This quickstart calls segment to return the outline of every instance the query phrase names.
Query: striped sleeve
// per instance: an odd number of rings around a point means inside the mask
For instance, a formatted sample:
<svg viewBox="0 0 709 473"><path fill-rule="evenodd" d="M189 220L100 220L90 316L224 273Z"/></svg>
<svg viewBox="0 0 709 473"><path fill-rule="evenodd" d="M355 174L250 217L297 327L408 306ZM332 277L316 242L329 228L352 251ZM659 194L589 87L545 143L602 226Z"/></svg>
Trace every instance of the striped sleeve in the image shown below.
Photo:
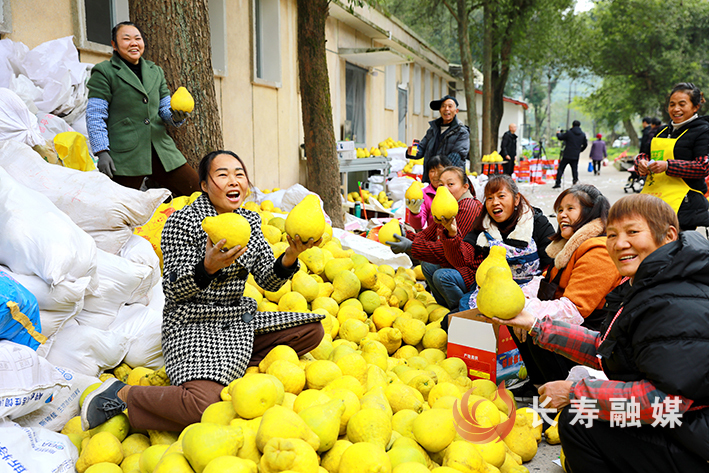
<svg viewBox="0 0 709 473"><path fill-rule="evenodd" d="M668 167L666 174L669 176L690 179L703 179L709 175L709 156L704 156L702 157L698 157L691 161L688 161L675 159L667 161Z"/></svg>

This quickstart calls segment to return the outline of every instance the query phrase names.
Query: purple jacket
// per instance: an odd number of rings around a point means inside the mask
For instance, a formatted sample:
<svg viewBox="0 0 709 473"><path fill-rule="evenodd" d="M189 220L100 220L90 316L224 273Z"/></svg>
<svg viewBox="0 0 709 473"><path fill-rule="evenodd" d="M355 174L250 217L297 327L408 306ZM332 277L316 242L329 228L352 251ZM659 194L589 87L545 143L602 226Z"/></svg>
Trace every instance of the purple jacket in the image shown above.
<svg viewBox="0 0 709 473"><path fill-rule="evenodd" d="M607 156L606 145L604 141L600 140L596 140L592 142L590 153L590 159L597 161L603 160Z"/></svg>

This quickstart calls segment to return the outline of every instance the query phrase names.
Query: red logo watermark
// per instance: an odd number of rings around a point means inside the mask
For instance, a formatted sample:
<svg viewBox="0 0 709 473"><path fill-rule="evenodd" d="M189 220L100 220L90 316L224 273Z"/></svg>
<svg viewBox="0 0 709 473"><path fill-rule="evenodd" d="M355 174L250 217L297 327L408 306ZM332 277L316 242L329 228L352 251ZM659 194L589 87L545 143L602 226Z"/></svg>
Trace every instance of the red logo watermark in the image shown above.
<svg viewBox="0 0 709 473"><path fill-rule="evenodd" d="M506 437L511 431L515 424L516 410L514 399L510 395L504 388L504 382L501 382L495 394L495 396L501 399L508 408L509 415L508 419L496 425L490 426L485 426L481 425L482 418L479 420L476 415L477 408L484 400L476 400L473 405L469 407L469 401L472 389L466 392L462 397L460 405L456 399L453 407L454 425L459 435L469 442L480 444L488 443L494 440L499 441Z"/></svg>

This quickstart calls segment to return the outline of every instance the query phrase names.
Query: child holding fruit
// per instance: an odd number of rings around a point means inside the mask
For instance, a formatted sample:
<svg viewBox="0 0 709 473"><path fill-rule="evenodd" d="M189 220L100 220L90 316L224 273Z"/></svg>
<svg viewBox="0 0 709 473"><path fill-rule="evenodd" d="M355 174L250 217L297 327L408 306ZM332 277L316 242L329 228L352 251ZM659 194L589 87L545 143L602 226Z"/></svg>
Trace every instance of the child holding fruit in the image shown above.
<svg viewBox="0 0 709 473"><path fill-rule="evenodd" d="M86 117L86 121L90 144L94 154L98 157L97 169L119 184L136 189L140 189L145 177L149 176L159 184L171 190L174 196L190 195L200 188L197 174L177 148L174 142L167 133L165 125L181 126L189 115L189 111L172 109L163 70L152 62L142 58L145 46L142 31L132 22L121 22L112 29L113 55L111 59L100 63L93 67L87 86L89 92Z"/></svg>
<svg viewBox="0 0 709 473"><path fill-rule="evenodd" d="M462 237L469 232L483 205L471 193L471 186L464 170L456 166L448 166L440 173L439 184L447 187L450 193L458 203L458 214L447 220L435 221L420 233L407 232L406 237L394 234L399 242L387 242L395 253L410 252L411 256L422 261L421 267L428 286L438 303L449 308L456 308L462 295L474 284L474 268L466 266L456 266L451 255L459 250Z"/></svg>
<svg viewBox="0 0 709 473"><path fill-rule="evenodd" d="M405 219L406 223L416 230L421 230L434 223L433 216L431 213L431 203L440 184L440 175L443 170L451 164L446 157L440 156L434 156L429 161L429 168L428 173L429 183L422 188L423 199L406 199L406 205L407 209Z"/></svg>
<svg viewBox="0 0 709 473"><path fill-rule="evenodd" d="M298 254L320 242L288 237L289 248L276 260L263 235L259 214L240 208L250 189L248 174L242 160L231 151L215 151L204 157L199 165L199 180L204 193L190 205L173 213L166 222L161 241L164 258L164 280L165 303L162 331L162 345L167 374L173 386L128 386L113 378L108 380L86 398L81 411L82 425L85 430L96 427L127 408L131 424L134 428L158 430L179 431L191 423L198 422L205 408L220 399L221 390L233 380L243 376L247 367L257 365L274 346L288 345L301 356L318 346L324 334L320 314L287 312L258 312L255 299L242 296L248 275L252 274L257 284L265 290L276 291L299 270ZM244 217L250 226L250 238L246 247L225 248L226 239L213 243L201 226L203 219L232 212Z"/></svg>

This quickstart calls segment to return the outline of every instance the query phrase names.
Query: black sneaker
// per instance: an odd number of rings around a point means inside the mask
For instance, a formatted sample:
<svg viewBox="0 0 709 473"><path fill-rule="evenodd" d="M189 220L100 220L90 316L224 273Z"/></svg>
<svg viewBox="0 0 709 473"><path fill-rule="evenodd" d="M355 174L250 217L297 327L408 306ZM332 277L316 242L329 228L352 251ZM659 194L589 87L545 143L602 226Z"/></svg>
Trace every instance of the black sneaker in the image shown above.
<svg viewBox="0 0 709 473"><path fill-rule="evenodd" d="M85 432L102 424L113 417L123 412L127 408L126 403L117 396L118 391L127 385L117 379L111 378L106 381L94 391L87 395L82 406L81 413L81 420L82 428Z"/></svg>
<svg viewBox="0 0 709 473"><path fill-rule="evenodd" d="M552 189L557 189L561 188L561 186L557 184L553 186L552 185Z"/></svg>

